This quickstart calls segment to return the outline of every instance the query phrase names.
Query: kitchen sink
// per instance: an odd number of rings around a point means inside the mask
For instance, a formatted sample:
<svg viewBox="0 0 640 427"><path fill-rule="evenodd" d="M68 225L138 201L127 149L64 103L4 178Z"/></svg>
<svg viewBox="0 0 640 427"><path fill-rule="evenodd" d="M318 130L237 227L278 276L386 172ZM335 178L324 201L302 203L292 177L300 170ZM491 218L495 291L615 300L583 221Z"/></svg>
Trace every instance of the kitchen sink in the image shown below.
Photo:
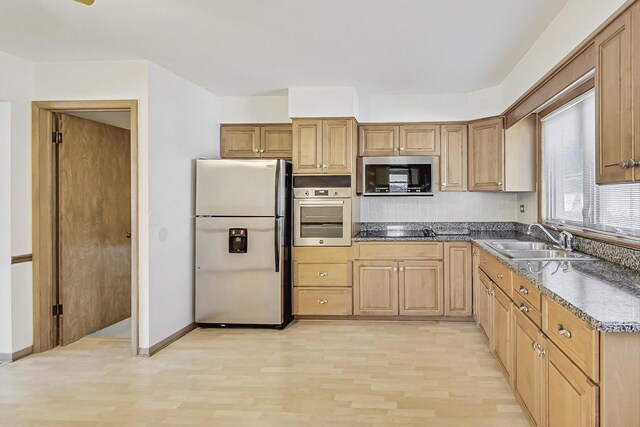
<svg viewBox="0 0 640 427"><path fill-rule="evenodd" d="M527 242L515 241L497 241L485 242L489 246L508 258L514 260L560 261L587 261L597 259L577 252L565 251L547 243L539 242Z"/></svg>

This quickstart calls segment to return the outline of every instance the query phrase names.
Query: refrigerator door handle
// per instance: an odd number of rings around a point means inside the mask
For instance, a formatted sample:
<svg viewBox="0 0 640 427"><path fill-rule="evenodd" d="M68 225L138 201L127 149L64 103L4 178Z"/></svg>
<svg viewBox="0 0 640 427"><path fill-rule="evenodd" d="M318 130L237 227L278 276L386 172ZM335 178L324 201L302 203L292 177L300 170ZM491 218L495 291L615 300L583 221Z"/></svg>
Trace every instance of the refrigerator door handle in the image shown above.
<svg viewBox="0 0 640 427"><path fill-rule="evenodd" d="M275 217L280 217L280 194L281 190L280 186L281 182L281 172L282 174L281 165L281 160L276 161L275 182Z"/></svg>
<svg viewBox="0 0 640 427"><path fill-rule="evenodd" d="M280 225L279 218L277 217L275 218L274 237L274 243L275 265L275 272L280 272Z"/></svg>

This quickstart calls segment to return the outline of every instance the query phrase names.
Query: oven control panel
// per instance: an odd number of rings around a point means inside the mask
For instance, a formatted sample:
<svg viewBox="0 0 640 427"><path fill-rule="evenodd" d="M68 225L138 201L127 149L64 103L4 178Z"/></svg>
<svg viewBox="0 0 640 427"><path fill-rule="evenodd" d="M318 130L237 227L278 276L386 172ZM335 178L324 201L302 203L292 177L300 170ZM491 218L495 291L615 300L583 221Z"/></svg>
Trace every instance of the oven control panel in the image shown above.
<svg viewBox="0 0 640 427"><path fill-rule="evenodd" d="M294 188L294 198L346 198L351 197L351 188L339 187L334 188Z"/></svg>

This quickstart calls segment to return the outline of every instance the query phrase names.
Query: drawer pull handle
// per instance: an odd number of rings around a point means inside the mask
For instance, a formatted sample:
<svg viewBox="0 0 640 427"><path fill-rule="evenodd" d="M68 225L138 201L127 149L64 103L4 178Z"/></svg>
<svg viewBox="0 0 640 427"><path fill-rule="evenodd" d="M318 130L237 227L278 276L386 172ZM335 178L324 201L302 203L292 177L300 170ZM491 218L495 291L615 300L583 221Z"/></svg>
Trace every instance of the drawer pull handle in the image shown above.
<svg viewBox="0 0 640 427"><path fill-rule="evenodd" d="M524 313L528 313L529 312L529 308L523 304L522 303L519 307L519 310Z"/></svg>
<svg viewBox="0 0 640 427"><path fill-rule="evenodd" d="M328 272L318 272L318 276L321 277L326 277L328 276Z"/></svg>
<svg viewBox="0 0 640 427"><path fill-rule="evenodd" d="M323 299L321 300L317 300L318 303L322 305L327 304L328 302L328 300L327 299Z"/></svg>
<svg viewBox="0 0 640 427"><path fill-rule="evenodd" d="M559 324L558 327L558 334L561 336L563 336L569 339L572 337L572 333L568 330L564 329L562 324Z"/></svg>
<svg viewBox="0 0 640 427"><path fill-rule="evenodd" d="M504 275L500 273L498 273L497 276L498 279L503 279L504 277Z"/></svg>
<svg viewBox="0 0 640 427"><path fill-rule="evenodd" d="M519 292L520 293L523 295L528 295L529 293L528 289L524 288L525 287L520 287Z"/></svg>
<svg viewBox="0 0 640 427"><path fill-rule="evenodd" d="M488 262L485 260L481 260L481 262L480 260L481 264L485 264Z"/></svg>

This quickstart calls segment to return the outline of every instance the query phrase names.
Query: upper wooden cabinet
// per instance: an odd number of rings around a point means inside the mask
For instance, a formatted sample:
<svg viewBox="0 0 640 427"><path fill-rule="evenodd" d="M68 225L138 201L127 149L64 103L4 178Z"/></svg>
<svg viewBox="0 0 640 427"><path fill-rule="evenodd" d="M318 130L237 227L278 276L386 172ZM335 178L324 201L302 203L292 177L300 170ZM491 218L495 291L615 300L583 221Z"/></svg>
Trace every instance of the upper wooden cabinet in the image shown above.
<svg viewBox="0 0 640 427"><path fill-rule="evenodd" d="M293 174L350 174L352 170L353 158L353 143L355 136L355 123L353 119L293 119Z"/></svg>
<svg viewBox="0 0 640 427"><path fill-rule="evenodd" d="M595 83L596 105L596 183L601 184L618 183L640 181L640 132L634 135L634 121L640 124L640 104L635 105L634 96L640 94L637 82L640 75L640 58L632 53L640 47L640 31L632 31L632 20L640 19L639 6L636 5L615 20L595 37L596 55L596 72Z"/></svg>
<svg viewBox="0 0 640 427"><path fill-rule="evenodd" d="M440 143L441 147L440 154L440 161L441 191L467 191L467 125L441 125L440 138Z"/></svg>
<svg viewBox="0 0 640 427"><path fill-rule="evenodd" d="M529 115L505 131L502 117L491 118L471 123L469 127L468 171L469 191L503 191L524 192L536 190L536 164L537 119L535 115Z"/></svg>
<svg viewBox="0 0 640 427"><path fill-rule="evenodd" d="M291 125L284 124L282 125L221 125L220 153L222 158L291 158L292 148L292 129Z"/></svg>
<svg viewBox="0 0 640 427"><path fill-rule="evenodd" d="M469 128L469 191L502 191L504 183L504 130L502 117L498 117L470 123Z"/></svg>
<svg viewBox="0 0 640 427"><path fill-rule="evenodd" d="M434 124L407 124L405 125L364 125L359 127L359 156L393 156L440 155L440 125Z"/></svg>

